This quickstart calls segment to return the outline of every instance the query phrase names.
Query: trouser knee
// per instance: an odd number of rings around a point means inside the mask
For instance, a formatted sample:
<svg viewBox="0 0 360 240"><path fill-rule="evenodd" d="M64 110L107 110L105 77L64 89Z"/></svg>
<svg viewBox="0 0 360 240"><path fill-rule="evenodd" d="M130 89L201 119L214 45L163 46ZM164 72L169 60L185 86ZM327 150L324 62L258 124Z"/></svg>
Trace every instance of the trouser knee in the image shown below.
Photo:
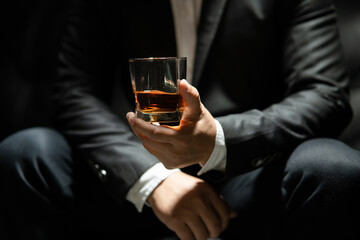
<svg viewBox="0 0 360 240"><path fill-rule="evenodd" d="M20 131L4 139L0 144L0 178L2 178L2 183L6 183L6 186L12 187L22 185L35 185L31 187L43 188L50 183L59 184L67 184L65 175L71 174L72 168L71 149L60 133L48 128L31 128Z"/></svg>
<svg viewBox="0 0 360 240"><path fill-rule="evenodd" d="M360 226L359 221L348 221L348 219L353 219L360 214L359 202L360 200L360 153L341 142L333 139L314 139L303 143L297 147L288 160L282 185L282 190L285 213L285 221L288 231L293 233L300 230L299 225L313 233L317 232L320 236L325 234L336 236L343 234L345 239L351 239L353 232L344 230L348 228L352 230ZM300 222L307 218L309 221ZM306 235L304 231L302 240Z"/></svg>
<svg viewBox="0 0 360 240"><path fill-rule="evenodd" d="M353 149L341 142L333 139L314 139L305 142L297 147L290 157L285 170L285 179L288 177L302 178L303 180L307 177L312 178L314 182L326 185L337 191L344 191L351 190L347 188L360 188L360 152Z"/></svg>
<svg viewBox="0 0 360 240"><path fill-rule="evenodd" d="M66 238L61 235L64 231L63 224L69 222L66 213L72 210L73 198L74 194L72 189L73 181L73 172L71 151L69 146L61 134L51 129L45 128L32 128L17 132L0 142L0 189L3 194L0 199L0 220L3 228L8 232L12 239L62 239Z"/></svg>
<svg viewBox="0 0 360 240"><path fill-rule="evenodd" d="M45 128L31 128L24 130L20 131L4 139L0 144L0 163L3 169L7 169L16 167L18 165L23 165L28 164L25 162L31 160L34 158L38 160L40 159L45 161L56 154L65 151L62 155L70 153L70 149L65 140L60 134L55 131L51 129Z"/></svg>

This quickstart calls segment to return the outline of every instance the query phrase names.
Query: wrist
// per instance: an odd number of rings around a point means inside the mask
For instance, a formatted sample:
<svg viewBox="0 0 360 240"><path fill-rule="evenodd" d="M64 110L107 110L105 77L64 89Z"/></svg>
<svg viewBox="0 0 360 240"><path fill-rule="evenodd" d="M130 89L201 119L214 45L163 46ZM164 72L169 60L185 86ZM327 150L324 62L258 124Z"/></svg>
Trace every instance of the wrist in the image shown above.
<svg viewBox="0 0 360 240"><path fill-rule="evenodd" d="M216 142L217 132L217 126L216 121L208 111L206 110L210 119L210 121L208 122L212 123L208 125L206 129L207 129L208 135L210 140L210 144L207 144L208 148L207 151L203 151L207 153L206 154L201 161L198 162L202 167L206 165L206 164L210 158L214 150Z"/></svg>
<svg viewBox="0 0 360 240"><path fill-rule="evenodd" d="M205 163L205 164L202 163L200 164L202 168L198 173L198 175L202 175L202 174L211 170L216 170L222 172L224 172L226 167L226 159L227 153L225 139L224 133L221 125L218 120L215 119L216 127L216 134L215 145L212 152L210 156Z"/></svg>
<svg viewBox="0 0 360 240"><path fill-rule="evenodd" d="M181 173L181 171L177 169L177 170L173 172L170 174L159 183L148 196L147 200L146 201L148 205L152 207L156 204L156 200L158 195L161 194L162 191L166 193L167 191L168 190L164 190L163 187L166 186L166 182L170 181L171 177L179 173Z"/></svg>

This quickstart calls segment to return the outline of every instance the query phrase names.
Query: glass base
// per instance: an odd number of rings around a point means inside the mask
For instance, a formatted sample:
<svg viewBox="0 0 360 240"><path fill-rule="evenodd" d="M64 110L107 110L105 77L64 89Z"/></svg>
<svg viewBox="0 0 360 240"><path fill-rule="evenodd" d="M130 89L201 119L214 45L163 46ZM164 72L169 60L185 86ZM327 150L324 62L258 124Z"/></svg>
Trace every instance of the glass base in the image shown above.
<svg viewBox="0 0 360 240"><path fill-rule="evenodd" d="M137 117L147 122L160 124L161 125L176 126L180 124L181 114L182 113L178 111L174 112L146 112L146 113L139 110L136 110L136 113Z"/></svg>

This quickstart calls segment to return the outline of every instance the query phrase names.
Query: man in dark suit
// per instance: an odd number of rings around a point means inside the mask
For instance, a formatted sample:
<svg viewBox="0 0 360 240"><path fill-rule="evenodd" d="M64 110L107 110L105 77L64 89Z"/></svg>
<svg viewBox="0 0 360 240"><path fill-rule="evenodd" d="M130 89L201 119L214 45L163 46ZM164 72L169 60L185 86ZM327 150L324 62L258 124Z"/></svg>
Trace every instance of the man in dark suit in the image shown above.
<svg viewBox="0 0 360 240"><path fill-rule="evenodd" d="M134 98L129 77L128 62L129 57L162 57L179 55L181 33L176 16L175 1L156 0L110 1L93 1L74 1L59 57L58 79L55 88L56 119L59 133L48 129L31 129L10 137L0 144L0 159L6 176L13 184L5 200L6 204L15 203L19 207L12 216L16 216L18 224L9 223L9 229L24 227L22 238L31 233L34 239L55 239L69 232L78 237L99 235L125 239L162 239L167 236L185 239L203 239L220 237L226 239L295 239L337 237L344 239L358 239L355 229L360 224L352 218L359 215L360 167L360 154L334 139L339 135L351 118L347 92L348 80L343 64L336 25L336 16L331 2L324 0L272 1L244 0L206 0L202 3L196 38L196 51L193 58L192 86L185 81L181 81L181 92L185 106L180 127L172 128L150 125L136 118L133 113Z"/></svg>

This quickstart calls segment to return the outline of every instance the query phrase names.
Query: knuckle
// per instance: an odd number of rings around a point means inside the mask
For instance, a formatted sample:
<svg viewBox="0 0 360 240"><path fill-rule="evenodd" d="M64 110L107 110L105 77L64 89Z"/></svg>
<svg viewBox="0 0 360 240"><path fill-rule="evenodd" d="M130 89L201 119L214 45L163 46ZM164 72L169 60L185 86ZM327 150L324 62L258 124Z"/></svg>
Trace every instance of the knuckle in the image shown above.
<svg viewBox="0 0 360 240"><path fill-rule="evenodd" d="M152 131L152 136L155 137L159 137L161 134L161 129L158 127L156 128Z"/></svg>
<svg viewBox="0 0 360 240"><path fill-rule="evenodd" d="M198 91L195 87L192 87L192 93L195 98L200 98L200 95Z"/></svg>

